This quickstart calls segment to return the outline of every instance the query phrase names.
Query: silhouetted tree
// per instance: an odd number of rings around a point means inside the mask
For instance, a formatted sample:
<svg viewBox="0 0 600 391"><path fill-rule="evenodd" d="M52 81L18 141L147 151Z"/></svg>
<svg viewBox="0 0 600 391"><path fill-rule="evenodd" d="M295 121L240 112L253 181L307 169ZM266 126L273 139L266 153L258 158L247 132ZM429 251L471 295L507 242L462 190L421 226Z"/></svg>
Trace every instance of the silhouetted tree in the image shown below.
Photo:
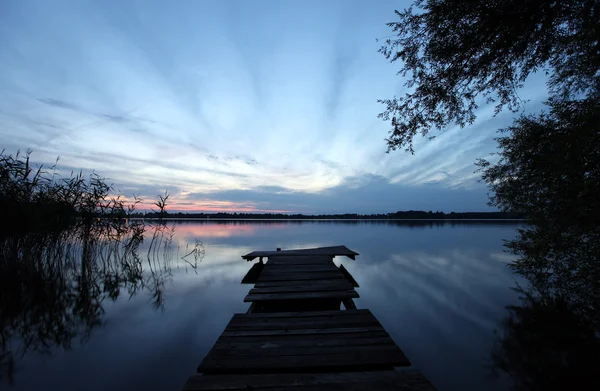
<svg viewBox="0 0 600 391"><path fill-rule="evenodd" d="M536 116L523 116L505 131L506 136L498 138L500 159L495 165L481 158L478 163L483 172L483 180L488 184L491 191L491 203L505 211L524 214L532 226L526 229L521 229L517 240L508 242L508 248L519 257L513 266L519 272L534 282L540 279L543 285L547 279L557 278L572 289L586 290L600 285L600 264L597 257L600 252L600 200L598 196L600 184L600 103L595 97L581 101L567 101L555 100L550 103L550 111Z"/></svg>
<svg viewBox="0 0 600 391"><path fill-rule="evenodd" d="M400 74L407 77L408 94L380 101L387 107L380 117L391 122L388 151L403 147L413 153L413 139L418 134L427 135L431 129L442 130L453 124L464 126L474 122L477 105L493 103L496 114L505 108L516 113L521 106L518 90L530 74L540 71L547 73L550 96L545 113L519 117L497 140L500 149L495 162L482 159L477 162L490 189L490 203L503 211L523 215L531 224L519 230L517 238L506 243L507 249L517 257L511 267L529 280L524 288L518 287L523 296L521 306L511 306L492 356L495 368L509 374L518 390L597 389L599 383L593 374L600 361L600 242L600 199L597 195L600 181L600 0L502 0L498 1L416 0L413 8L397 13L399 21L388 24L398 36L387 40L380 50L391 62L401 61Z"/></svg>
<svg viewBox="0 0 600 391"><path fill-rule="evenodd" d="M493 372L501 371L508 374L514 382L515 389L520 391L579 390L596 390L600 388L600 380L596 374L600 361L600 341L598 337L598 325L593 323L581 310L581 306L570 302L568 296L554 295L533 295L526 292L520 305L508 307L509 315L503 322L501 337L496 341L492 353Z"/></svg>
<svg viewBox="0 0 600 391"><path fill-rule="evenodd" d="M464 126L475 121L475 111L481 103L494 103L497 114L505 107L515 112L522 106L518 91L530 74L542 70L549 76L548 85L553 95L564 99L579 95L584 96L600 89L600 52L598 44L600 37L600 2L596 0L502 0L498 1L480 0L469 1L457 0L415 0L413 6L401 12L396 11L399 20L387 24L397 36L386 40L380 51L391 62L401 61L400 75L409 77L405 84L409 91L403 96L380 100L386 107L379 117L391 121L392 128L387 142L389 151L404 147L413 153L413 138L418 134L425 136L433 129L442 130L453 124Z"/></svg>
<svg viewBox="0 0 600 391"><path fill-rule="evenodd" d="M158 195L159 199L158 200L154 202L154 205L158 207L158 211L153 210L160 218L165 217L168 213L166 209L168 199L170 195L166 190L164 194L165 195Z"/></svg>

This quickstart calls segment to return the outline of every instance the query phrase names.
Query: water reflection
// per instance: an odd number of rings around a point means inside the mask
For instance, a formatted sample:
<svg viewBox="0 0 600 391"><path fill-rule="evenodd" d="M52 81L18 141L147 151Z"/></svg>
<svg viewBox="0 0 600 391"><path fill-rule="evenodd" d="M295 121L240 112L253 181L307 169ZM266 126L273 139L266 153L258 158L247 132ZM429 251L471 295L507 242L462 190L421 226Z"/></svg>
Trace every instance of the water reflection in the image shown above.
<svg viewBox="0 0 600 391"><path fill-rule="evenodd" d="M570 235L571 232L560 232L555 236L549 227L532 226L527 230L523 230L518 238L507 243L508 249L520 258L512 265L516 272L526 278L526 283L514 288L521 296L521 302L517 305L507 306L508 314L501 325L500 332L492 353L493 372L510 374L516 390L562 390L566 389L591 390L600 389L600 380L597 376L597 370L600 366L600 265L598 261L598 239L580 234Z"/></svg>
<svg viewBox="0 0 600 391"><path fill-rule="evenodd" d="M506 381L490 379L484 371L485 359L491 348L491 336L506 304L514 301L512 292L506 288L514 284L514 279L506 266L507 259L503 258L499 248L465 247L461 243L452 247L432 247L427 251L419 250L397 251L380 260L373 259L368 250L363 259L358 258L356 263L348 262L343 263L360 284L359 293L362 298L356 299L357 307L371 309L414 364L423 371L439 390L506 390Z"/></svg>
<svg viewBox="0 0 600 391"><path fill-rule="evenodd" d="M149 295L153 308L163 309L165 286L172 276L174 227L161 222L125 221L102 220L86 225L78 225L58 232L38 233L0 237L0 381L14 382L16 360L28 353L50 354L57 348L67 350L71 348L74 341L86 342L94 330L103 325L104 304L107 299L114 302L122 295L132 296L144 292ZM187 248L183 258L191 268L196 268L204 253L201 244L197 242L191 248Z"/></svg>
<svg viewBox="0 0 600 391"><path fill-rule="evenodd" d="M576 307L562 296L539 296L527 291L522 291L523 296L521 305L509 307L509 316L503 321L502 335L498 340L492 353L494 366L492 370L504 372L511 376L516 390L595 390L600 389L600 382L596 373L600 365L600 345L598 324L581 312L582 308Z"/></svg>
<svg viewBox="0 0 600 391"><path fill-rule="evenodd" d="M436 220L410 219L325 219L322 220L318 219L249 219L243 220L221 219L171 219L185 231L186 227L195 231L204 231L211 236L223 236L227 237L232 235L223 235L222 232L228 232L238 234L243 231L254 232L258 229L267 226L278 227L283 228L292 225L330 225L371 226L375 225L384 226L411 227L418 227L429 228L433 227L472 226L476 225L483 226L513 226L521 220L516 220L500 219L496 220L492 219L450 220L440 219Z"/></svg>
<svg viewBox="0 0 600 391"><path fill-rule="evenodd" d="M493 342L493 329L505 313L504 305L517 302L515 293L509 289L514 283L511 271L505 265L513 259L502 252L502 239L514 237L517 224L513 222L467 222L313 221L295 222L167 221L163 236L171 241L166 274L159 256L151 267L163 276L162 305L156 312L147 256L155 229L146 227L145 238L137 250L146 283L130 300L127 288L121 288L118 300L102 299L101 327L95 327L91 338L84 344L77 344L84 334L80 333L71 339L72 350L61 352L62 348L51 347L52 356L42 356L33 351L18 362L18 374L12 391L35 390L42 388L69 390L143 389L148 390L179 389L214 343L233 314L247 312L248 304L243 302L249 287L239 283L251 265L240 258L242 254L261 249L317 247L344 244L361 254L356 261L339 259L360 284L357 306L371 310L409 357L440 390L506 390L505 386L484 377L489 373L482 363L489 355ZM194 265L194 253L181 260L200 240L206 248L206 256L195 270L186 260ZM119 263L111 262L113 268L119 270ZM98 368L102 368L103 376L98 377ZM13 346L18 337L13 333Z"/></svg>

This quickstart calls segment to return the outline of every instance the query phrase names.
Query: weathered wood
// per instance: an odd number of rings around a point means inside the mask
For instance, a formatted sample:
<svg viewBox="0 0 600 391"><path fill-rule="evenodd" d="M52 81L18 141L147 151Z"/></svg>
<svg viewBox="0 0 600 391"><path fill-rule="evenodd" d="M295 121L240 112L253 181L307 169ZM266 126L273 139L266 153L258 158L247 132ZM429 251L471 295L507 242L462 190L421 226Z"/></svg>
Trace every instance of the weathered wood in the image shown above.
<svg viewBox="0 0 600 391"><path fill-rule="evenodd" d="M351 298L350 298L342 300L342 302L347 311L348 310L356 310L357 308L354 302Z"/></svg>
<svg viewBox="0 0 600 391"><path fill-rule="evenodd" d="M267 262L267 264L272 267L289 267L312 266L322 266L326 265L331 266L335 266L331 259L321 259L323 260L318 259L292 260L284 260L272 259Z"/></svg>
<svg viewBox="0 0 600 391"><path fill-rule="evenodd" d="M313 267L324 266L336 266L330 259L326 261L310 261L288 262L289 261L284 262L280 262L268 261L267 264L271 267L289 268L298 267L315 266Z"/></svg>
<svg viewBox="0 0 600 391"><path fill-rule="evenodd" d="M432 390L429 383L419 373L413 374L391 371L392 367L409 366L410 362L370 311L357 309L352 299L360 295L353 289L359 285L343 266L337 267L332 260L335 255L345 255L353 258L358 254L342 246L313 249L255 252L245 255L245 259L268 257L268 261L261 269L254 286L243 301L252 302L250 313L234 315L219 338L197 369L205 375L191 377L186 386L186 390L235 390L260 389L271 391L290 388L296 391L324 389L367 390L377 389ZM339 311L342 301L347 310Z"/></svg>
<svg viewBox="0 0 600 391"><path fill-rule="evenodd" d="M308 254L304 253L300 253L297 251L306 251L304 250L297 250L290 254L289 256L287 252L279 252L269 258L269 261L274 262L297 262L302 261L306 262L317 261L331 261L334 257L330 255Z"/></svg>
<svg viewBox="0 0 600 391"><path fill-rule="evenodd" d="M332 262L331 258L326 256L322 257L306 257L297 256L293 257L276 257L269 259L267 263L271 265L283 266L304 265L316 265L331 264Z"/></svg>
<svg viewBox="0 0 600 391"><path fill-rule="evenodd" d="M305 285L299 285L267 287L254 288L249 291L249 294L253 294L293 292L307 292L322 291L345 290L350 290L354 288L349 282L340 280L335 280L340 282L331 284L321 285L311 285L313 284Z"/></svg>
<svg viewBox="0 0 600 391"><path fill-rule="evenodd" d="M355 372L334 373L280 374L210 376L194 375L189 378L184 387L183 391L219 391L223 390L233 391L262 390L292 390L296 391L311 390L347 390L351 391L362 390L366 391L377 390L429 391L436 390L418 370L391 370L389 371Z"/></svg>
<svg viewBox="0 0 600 391"><path fill-rule="evenodd" d="M353 286L354 287L359 287L359 285L355 279L352 276L343 265L340 265L339 269L340 271L345 277Z"/></svg>
<svg viewBox="0 0 600 391"><path fill-rule="evenodd" d="M235 314L232 319L239 317L252 318L285 318L294 317L298 318L307 317L319 317L334 316L339 317L352 316L356 316L357 313L364 313L369 314L374 317L374 315L367 309L360 309L353 312L349 312L336 310L326 311L321 311L289 312L263 313L241 314Z"/></svg>
<svg viewBox="0 0 600 391"><path fill-rule="evenodd" d="M257 336L270 336L293 335L303 335L326 334L362 333L383 330L380 326L376 327L357 327L337 328L317 329L285 330L268 330L246 331L224 331L222 334L223 337L234 337Z"/></svg>
<svg viewBox="0 0 600 391"><path fill-rule="evenodd" d="M332 280L339 279L347 281L341 273L333 271L334 272L301 272L279 273L262 273L258 280L259 282L268 281L284 281L305 280L309 280L309 281L304 284L310 284L310 280Z"/></svg>
<svg viewBox="0 0 600 391"><path fill-rule="evenodd" d="M270 268L265 268L261 275L266 276L275 276L273 275L283 276L299 274L309 274L315 277L320 276L324 276L329 277L332 275L343 275L338 268L317 268L313 269L307 268L302 268L286 270L286 271Z"/></svg>
<svg viewBox="0 0 600 391"><path fill-rule="evenodd" d="M296 273L268 274L263 271L256 282L279 281L309 280L317 279L326 280L341 279L345 280L345 278L342 274L338 272L334 273L325 272L313 273Z"/></svg>
<svg viewBox="0 0 600 391"><path fill-rule="evenodd" d="M331 261L333 257L326 255L294 255L286 256L279 255L277 256L273 256L267 260L272 263L284 263L313 262L317 262L315 263L326 261Z"/></svg>
<svg viewBox="0 0 600 391"><path fill-rule="evenodd" d="M312 255L341 256L346 256L353 259L359 254L349 249L345 246L334 246L330 247L326 247L307 249L300 249L280 251L254 251L241 257L244 259L249 260L255 259L257 257L267 257L300 256Z"/></svg>
<svg viewBox="0 0 600 391"><path fill-rule="evenodd" d="M327 264L305 265L293 265L289 266L275 265L268 265L270 264L265 265L265 271L276 271L279 273L287 273L296 271L299 269L306 269L310 271L317 271L321 270L336 271L340 272L339 268L338 268L331 261Z"/></svg>
<svg viewBox="0 0 600 391"><path fill-rule="evenodd" d="M400 350L379 349L375 348L368 353L363 351L339 353L340 354L289 355L270 356L264 355L253 357L251 361L246 357L218 357L212 358L209 353L197 370L206 374L247 373L256 373L260 372L275 373L285 370L291 372L313 371L366 370L379 368L384 369L390 369L396 366L406 366L411 364Z"/></svg>
<svg viewBox="0 0 600 391"><path fill-rule="evenodd" d="M318 279L314 279L309 282L305 280L290 280L274 281L258 282L254 285L255 289L267 288L271 287L290 286L308 286L306 285L315 286L323 286L332 285L349 284L348 280L338 279L323 279L325 280Z"/></svg>
<svg viewBox="0 0 600 391"><path fill-rule="evenodd" d="M340 311L317 311L299 312L277 313L259 313L250 315L246 314L234 314L229 323L237 324L238 323L252 323L275 322L301 322L319 320L334 320L340 324L352 323L358 319L366 319L379 324L375 316L368 310L360 309L352 312Z"/></svg>
<svg viewBox="0 0 600 391"><path fill-rule="evenodd" d="M251 303L251 304L248 309L246 313L246 314L250 314L254 312L256 309L256 305L255 303Z"/></svg>
<svg viewBox="0 0 600 391"><path fill-rule="evenodd" d="M331 263L330 265L314 265L292 266L272 266L270 265L265 268L265 271L269 273L283 273L306 272L335 271L340 272L341 270Z"/></svg>
<svg viewBox="0 0 600 391"><path fill-rule="evenodd" d="M382 327L378 321L372 316L356 311L352 311L354 315L340 317L334 316L294 317L284 318L280 317L276 318L262 318L238 317L233 317L224 330L229 331L236 329L246 329L250 330L262 329L266 330L271 329L282 329L286 330L297 329L302 329L346 327L369 326L377 326Z"/></svg>
<svg viewBox="0 0 600 391"><path fill-rule="evenodd" d="M232 347L225 349L214 349L206 356L210 359L234 357L278 356L294 356L321 355L353 353L376 354L380 352L394 352L398 349L393 343L373 345L372 344L360 345L315 346L291 347L287 346L278 348L246 347Z"/></svg>
<svg viewBox="0 0 600 391"><path fill-rule="evenodd" d="M263 270L265 265L262 261L253 265L246 275L243 278L241 282L243 284L250 284L255 283Z"/></svg>
<svg viewBox="0 0 600 391"><path fill-rule="evenodd" d="M346 279L339 271L331 270L327 271L305 272L300 271L296 272L292 271L284 273L268 271L261 274L256 282L260 282L261 277L270 277L268 278L277 277L281 277L282 281L288 280L291 281L295 279L286 279L286 277L309 277L314 280L325 279L339 278Z"/></svg>
<svg viewBox="0 0 600 391"><path fill-rule="evenodd" d="M237 335L231 336L220 336L215 345L221 344L240 343L272 343L280 345L289 343L292 344L301 343L298 341L311 341L315 344L320 344L326 341L332 341L341 340L345 339L349 341L363 339L372 339L374 342L380 338L391 338L387 332L381 329L369 331L364 331L364 329L358 332L352 332L332 334L295 334L291 333L275 335L261 335L241 336ZM359 345L360 343L355 343Z"/></svg>
<svg viewBox="0 0 600 391"><path fill-rule="evenodd" d="M249 294L244 298L244 302L264 301L281 300L298 300L321 299L335 299L358 298L359 296L357 292L353 290L347 290L343 291L338 291L296 292L270 293L263 293Z"/></svg>
<svg viewBox="0 0 600 391"><path fill-rule="evenodd" d="M272 337L267 338L263 337L252 337L220 338L214 345L213 349L218 350L234 348L247 349L260 349L264 350L277 349L284 347L296 348L294 347L317 347L340 346L356 346L371 345L394 344L393 340L386 333L372 334L366 336L358 333L336 335L334 339L329 335L314 335L310 337L303 336L296 338L288 336Z"/></svg>

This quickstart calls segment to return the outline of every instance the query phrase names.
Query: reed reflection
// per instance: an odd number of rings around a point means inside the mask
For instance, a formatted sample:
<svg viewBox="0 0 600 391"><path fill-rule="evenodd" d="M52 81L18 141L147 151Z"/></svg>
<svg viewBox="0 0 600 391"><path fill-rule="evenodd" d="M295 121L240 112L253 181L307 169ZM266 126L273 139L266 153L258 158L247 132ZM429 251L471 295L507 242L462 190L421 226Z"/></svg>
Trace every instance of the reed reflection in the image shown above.
<svg viewBox="0 0 600 391"><path fill-rule="evenodd" d="M86 343L95 329L103 326L104 304L107 300L112 302L124 295L130 297L143 293L148 294L152 306L158 310L165 306L165 288L172 277L172 269L175 264L173 242L175 228L162 221L151 221L115 219L97 219L96 221L73 225L67 229L51 232L33 232L0 237L0 382L13 383L18 359L31 352L51 354L57 349L69 350L76 342ZM199 241L185 249L182 259L194 269L205 254L202 245Z"/></svg>

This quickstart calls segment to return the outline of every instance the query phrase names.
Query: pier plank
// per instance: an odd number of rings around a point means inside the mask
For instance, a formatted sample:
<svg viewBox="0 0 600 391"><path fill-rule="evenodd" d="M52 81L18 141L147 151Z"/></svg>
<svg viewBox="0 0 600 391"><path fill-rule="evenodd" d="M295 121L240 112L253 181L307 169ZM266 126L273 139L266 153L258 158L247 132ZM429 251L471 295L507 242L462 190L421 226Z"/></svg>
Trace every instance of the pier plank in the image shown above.
<svg viewBox="0 0 600 391"><path fill-rule="evenodd" d="M362 351L339 353L328 353L304 355L284 355L270 356L266 355L254 356L251 361L246 357L233 356L223 357L213 357L209 354L199 367L198 371L207 374L248 373L277 373L283 370L290 372L315 371L353 371L383 369L391 369L396 366L410 365L409 361L400 350L378 348L374 348L368 352Z"/></svg>
<svg viewBox="0 0 600 391"><path fill-rule="evenodd" d="M349 249L345 246L333 246L329 247L325 247L308 249L302 249L279 251L254 251L241 257L247 260L251 260L260 257L306 256L310 255L319 256L346 256L353 259L359 254Z"/></svg>
<svg viewBox="0 0 600 391"><path fill-rule="evenodd" d="M328 373L282 374L208 376L194 375L189 378L183 389L185 391L228 391L267 390L271 391L276 390L310 391L317 390L347 390L352 391L391 390L416 391L434 391L434 388L419 370L390 370L387 371Z"/></svg>
<svg viewBox="0 0 600 391"><path fill-rule="evenodd" d="M257 282L280 281L308 280L329 280L340 279L344 280L345 278L340 272L336 272L330 273L331 272L308 273L288 273L274 274L265 274L264 272L258 277Z"/></svg>
<svg viewBox="0 0 600 391"><path fill-rule="evenodd" d="M354 290L337 290L333 291L323 291L301 292L290 292L268 293L259 293L249 294L244 298L244 302L266 301L295 300L333 299L339 299L341 300L349 298L358 298L359 294Z"/></svg>
<svg viewBox="0 0 600 391"><path fill-rule="evenodd" d="M235 314L216 343L197 370L213 374L226 373L264 373L286 371L305 371L382 369L411 364L370 311L366 310L348 311L313 311L308 313L298 312L267 314Z"/></svg>
<svg viewBox="0 0 600 391"><path fill-rule="evenodd" d="M213 390L277 390L290 389L295 391L336 389L353 390L401 390L434 391L433 387L420 372L392 370L396 367L409 367L411 363L372 313L366 309L357 309L352 299L360 296L354 288L359 285L346 269L333 263L333 256L344 255L353 259L359 254L343 246L335 246L312 249L277 251L254 251L242 257L248 260L267 257L267 262L254 267L255 272L248 274L244 281L255 283L243 301L253 303L248 314L235 314L197 369L202 375L191 376L183 389L188 391ZM342 311L337 304L343 302L347 310Z"/></svg>
<svg viewBox="0 0 600 391"><path fill-rule="evenodd" d="M268 327L269 329L278 328L286 329L311 328L315 328L315 324L319 327L331 328L356 327L357 324L365 325L365 324L377 326L381 326L377 319L369 313L354 311L355 314L337 317L333 315L325 316L297 317L293 316L287 317L259 318L253 317L254 318L234 316L226 327L225 331L229 331L234 327L243 328L243 326L254 327Z"/></svg>
<svg viewBox="0 0 600 391"><path fill-rule="evenodd" d="M337 285L349 283L350 282L338 279L324 279L326 280L313 279L308 283L302 280L294 280L288 281L284 280L280 281L272 281L258 282L254 285L254 289L274 287L287 286L318 286Z"/></svg>
<svg viewBox="0 0 600 391"><path fill-rule="evenodd" d="M261 337L234 338L230 339L224 338L218 340L214 347L215 350L220 350L233 348L246 349L260 349L265 353L271 350L279 349L283 347L296 348L303 347L354 346L389 344L393 344L393 340L387 335L383 333L365 336L354 333L348 333L350 334L336 335L334 339L330 336L318 336L294 338L288 336L267 338Z"/></svg>
<svg viewBox="0 0 600 391"><path fill-rule="evenodd" d="M270 313L237 314L234 315L233 318L239 317L256 318L275 318L282 317L286 318L291 317L300 318L304 317L308 317L335 316L340 317L351 316L355 316L356 313L367 312L371 312L366 309L362 309L352 312L341 311L337 310L323 311L309 311L297 312L293 311Z"/></svg>
<svg viewBox="0 0 600 391"><path fill-rule="evenodd" d="M334 283L328 284L312 285L314 284L306 285L286 285L280 286L266 287L254 288L249 291L249 294L275 293L294 292L308 292L321 291L344 290L350 290L354 288L351 283L344 281L337 282L338 280Z"/></svg>

